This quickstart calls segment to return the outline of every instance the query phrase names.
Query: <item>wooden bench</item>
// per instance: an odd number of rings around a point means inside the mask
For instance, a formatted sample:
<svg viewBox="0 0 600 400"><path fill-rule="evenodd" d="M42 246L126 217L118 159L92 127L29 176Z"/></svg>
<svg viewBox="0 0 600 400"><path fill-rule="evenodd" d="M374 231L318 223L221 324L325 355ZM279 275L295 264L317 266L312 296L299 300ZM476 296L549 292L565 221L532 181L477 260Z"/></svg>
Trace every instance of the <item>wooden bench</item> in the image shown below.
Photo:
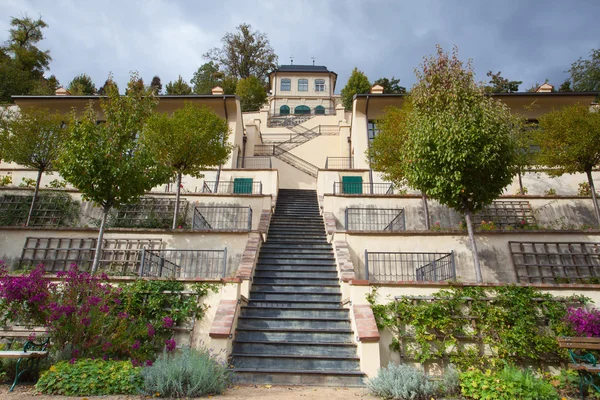
<svg viewBox="0 0 600 400"><path fill-rule="evenodd" d="M600 392L600 387L594 383L594 378L600 375L600 367L595 356L591 352L587 351L580 355L574 352L575 349L584 350L600 350L600 338L580 337L559 337L558 340L559 347L568 349L569 354L572 362L568 365L570 369L578 371L580 378L580 392L583 400L584 392L584 386L592 387L598 392Z"/></svg>
<svg viewBox="0 0 600 400"><path fill-rule="evenodd" d="M20 378L24 373L29 371L38 372L39 364L40 360L48 356L48 352L47 348L49 343L49 338L41 338L42 341L30 340L32 334L38 334L45 335L43 328L29 328L17 326L0 327L0 338L7 340L7 344L8 350L0 350L0 358L17 359L15 375L14 381L9 391L12 392L17 384ZM24 344L22 350L15 350L11 349L16 339L22 339L24 338L28 339Z"/></svg>

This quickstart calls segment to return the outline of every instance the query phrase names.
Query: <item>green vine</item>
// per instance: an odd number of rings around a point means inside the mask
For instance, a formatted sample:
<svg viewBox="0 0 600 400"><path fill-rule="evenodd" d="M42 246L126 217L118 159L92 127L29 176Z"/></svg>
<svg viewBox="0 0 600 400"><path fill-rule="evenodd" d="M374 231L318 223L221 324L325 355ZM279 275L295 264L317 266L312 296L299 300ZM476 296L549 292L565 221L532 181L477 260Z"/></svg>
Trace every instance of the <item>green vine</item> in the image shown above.
<svg viewBox="0 0 600 400"><path fill-rule="evenodd" d="M404 296L386 304L378 304L376 288L366 297L373 310L379 330L388 328L393 334L391 349L422 363L433 360L445 359L460 367L477 366L481 368L493 368L499 365L520 363L525 360L532 362L561 359L567 355L557 347L556 336L571 334L563 321L568 305L586 303L590 300L582 296L575 296L565 299L559 299L530 287L512 286L503 286L491 288L455 286L438 292L429 297L410 297Z"/></svg>

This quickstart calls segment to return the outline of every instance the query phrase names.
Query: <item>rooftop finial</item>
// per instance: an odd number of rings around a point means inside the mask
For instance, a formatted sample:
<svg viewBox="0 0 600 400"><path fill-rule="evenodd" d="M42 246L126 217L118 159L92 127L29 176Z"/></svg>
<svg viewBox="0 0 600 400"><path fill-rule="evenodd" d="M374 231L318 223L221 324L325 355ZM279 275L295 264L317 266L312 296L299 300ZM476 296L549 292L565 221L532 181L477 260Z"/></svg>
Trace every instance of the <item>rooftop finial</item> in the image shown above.
<svg viewBox="0 0 600 400"><path fill-rule="evenodd" d="M290 58L291 65L293 65L293 57L295 56L291 55Z"/></svg>
<svg viewBox="0 0 600 400"><path fill-rule="evenodd" d="M312 64L314 67L315 63L315 59L314 55L311 57L312 61Z"/></svg>

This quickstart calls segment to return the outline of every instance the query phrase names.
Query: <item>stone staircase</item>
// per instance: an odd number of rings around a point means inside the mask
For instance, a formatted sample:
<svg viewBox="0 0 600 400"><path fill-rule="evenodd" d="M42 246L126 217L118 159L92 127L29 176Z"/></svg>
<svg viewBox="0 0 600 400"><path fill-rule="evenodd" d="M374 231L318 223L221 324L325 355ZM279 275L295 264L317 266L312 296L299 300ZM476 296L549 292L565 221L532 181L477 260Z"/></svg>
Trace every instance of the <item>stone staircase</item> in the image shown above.
<svg viewBox="0 0 600 400"><path fill-rule="evenodd" d="M261 248L248 304L242 307L233 346L232 362L238 383L267 384L350 386L362 386L365 375L360 371L360 362L356 352L348 311L341 306L341 293L331 244L327 243L323 221L319 211L316 191L280 189L275 212L270 223L267 240Z"/></svg>

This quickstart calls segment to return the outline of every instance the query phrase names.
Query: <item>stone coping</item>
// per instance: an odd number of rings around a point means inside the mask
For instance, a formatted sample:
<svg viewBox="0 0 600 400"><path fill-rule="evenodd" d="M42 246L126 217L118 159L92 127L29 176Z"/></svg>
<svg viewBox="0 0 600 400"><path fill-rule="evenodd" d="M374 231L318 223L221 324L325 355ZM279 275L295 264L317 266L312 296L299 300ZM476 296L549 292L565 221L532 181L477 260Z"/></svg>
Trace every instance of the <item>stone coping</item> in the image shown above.
<svg viewBox="0 0 600 400"><path fill-rule="evenodd" d="M275 195L271 193L259 194L243 194L213 193L191 192L186 193L182 192L179 197L201 197L203 196L222 197L256 198L261 197L272 197ZM55 192L78 193L82 193L76 189L68 188L40 188L40 192ZM8 186L4 187L0 187L0 192L5 190L8 191L34 191L35 187L21 187ZM176 192L147 192L142 196L153 196L157 197L168 196L176 196Z"/></svg>
<svg viewBox="0 0 600 400"><path fill-rule="evenodd" d="M141 228L105 228L105 234L110 233L161 234L217 234L238 234L249 235L247 234L258 231L251 231L229 230L225 231L205 230L179 229ZM17 231L22 230L39 231L78 232L98 232L100 227L48 227L38 226L34 227L16 226L0 226L0 231L4 230Z"/></svg>
<svg viewBox="0 0 600 400"><path fill-rule="evenodd" d="M461 230L442 230L438 231L426 230L411 230L390 232L388 231L353 231L337 230L337 234L357 235L372 236L468 236L468 232ZM600 229L578 230L536 230L514 229L512 230L505 230L475 231L475 236L491 234L493 235L522 234L591 234L593 235L600 234Z"/></svg>
<svg viewBox="0 0 600 400"><path fill-rule="evenodd" d="M418 199L422 199L422 196L418 194L370 194L366 193L360 194L325 193L322 195L326 196L350 198L395 198ZM587 199L591 200L592 196L566 195L545 196L543 195L501 195L496 200L514 199L515 200L544 199L552 200L553 199L579 199L583 200ZM428 198L428 201L435 201L434 199Z"/></svg>
<svg viewBox="0 0 600 400"><path fill-rule="evenodd" d="M200 282L216 284L223 283L223 284L230 283L240 283L241 279L239 282L234 278L172 278L150 277L128 276L124 276L108 275L108 282L128 282L135 281L139 279L149 280L164 281L173 281L185 283L198 283ZM59 278L56 274L46 274L42 277L51 280L61 281L65 279Z"/></svg>
<svg viewBox="0 0 600 400"><path fill-rule="evenodd" d="M465 287L494 287L509 286L530 287L542 289L593 289L600 290L600 284L565 283L556 284L544 283L502 283L494 282L487 283L465 282L448 282L426 281L396 281L392 282L388 281L351 280L350 280L348 284L355 286L372 286L391 287L396 286L429 287L451 287L456 286Z"/></svg>

